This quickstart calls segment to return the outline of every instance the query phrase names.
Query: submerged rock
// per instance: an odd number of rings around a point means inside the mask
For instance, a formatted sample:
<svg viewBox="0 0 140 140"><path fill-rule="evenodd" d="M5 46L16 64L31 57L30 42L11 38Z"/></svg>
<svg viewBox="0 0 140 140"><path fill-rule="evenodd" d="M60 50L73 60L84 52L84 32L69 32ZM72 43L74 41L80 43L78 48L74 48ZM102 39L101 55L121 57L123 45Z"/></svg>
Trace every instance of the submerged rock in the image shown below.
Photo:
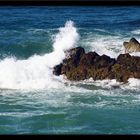
<svg viewBox="0 0 140 140"><path fill-rule="evenodd" d="M125 54L120 54L117 59L110 58L109 56L105 55L100 56L100 55L95 52L91 52L85 53L85 52L84 48L80 47L78 47L73 49L72 49L67 52L66 51L67 56L66 59L64 59L62 63L54 67L54 71L52 72L56 75L59 75L64 74L67 78L67 79L76 81L83 80L87 79L92 77L94 80L112 79L116 79L117 81L126 83L127 82L129 78L140 78L140 57L132 56L127 53Z"/></svg>
<svg viewBox="0 0 140 140"><path fill-rule="evenodd" d="M124 42L123 45L125 49L125 53L139 52L140 52L140 44L135 38L131 38L129 42Z"/></svg>

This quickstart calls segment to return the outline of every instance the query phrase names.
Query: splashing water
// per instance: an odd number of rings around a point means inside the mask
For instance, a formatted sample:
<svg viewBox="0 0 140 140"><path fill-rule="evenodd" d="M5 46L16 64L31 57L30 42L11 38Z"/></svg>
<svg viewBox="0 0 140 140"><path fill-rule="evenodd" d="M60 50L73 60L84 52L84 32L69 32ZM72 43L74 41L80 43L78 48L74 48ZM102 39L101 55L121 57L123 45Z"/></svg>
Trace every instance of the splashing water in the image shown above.
<svg viewBox="0 0 140 140"><path fill-rule="evenodd" d="M76 47L77 41L78 43L79 36L73 22L71 21L67 21L64 27L63 27L59 29L59 33L56 34L53 45L54 50L53 52L49 54L45 54L44 56L35 55L26 60L17 60L13 58L5 58L4 60L0 61L0 68L1 66L0 73L0 88L17 89L37 89L57 87L58 83L56 85L56 81L53 81L52 68L53 67L61 62L65 57L64 51L74 47Z"/></svg>
<svg viewBox="0 0 140 140"><path fill-rule="evenodd" d="M60 77L57 77L52 74L52 70L55 65L60 64L65 57L65 51L75 47L77 47L77 46L79 39L79 34L77 33L77 29L72 21L67 21L64 27L59 28L59 32L55 35L54 40L52 47L53 47L53 51L54 52L43 55L44 56L35 55L31 57L26 60L17 60L14 58L4 58L6 59L0 61L0 88L9 89L29 89L27 90L36 89L44 89L59 88L64 86L64 79ZM116 37L118 38L113 38L112 40L107 38L103 40L101 39L95 41L91 41L90 45L94 47L93 51L95 51L101 55L104 54L108 55L112 57L117 57L117 55L121 52L123 52L119 49L121 48L120 38ZM117 40L119 48L116 51L111 48L110 47L114 44L114 40ZM133 82L129 82L130 87L135 85L130 83L132 83ZM92 83L96 85L96 82L92 81L94 82ZM109 46L109 42L111 43ZM137 54L133 54L131 55L135 55ZM105 86L104 84L103 87Z"/></svg>

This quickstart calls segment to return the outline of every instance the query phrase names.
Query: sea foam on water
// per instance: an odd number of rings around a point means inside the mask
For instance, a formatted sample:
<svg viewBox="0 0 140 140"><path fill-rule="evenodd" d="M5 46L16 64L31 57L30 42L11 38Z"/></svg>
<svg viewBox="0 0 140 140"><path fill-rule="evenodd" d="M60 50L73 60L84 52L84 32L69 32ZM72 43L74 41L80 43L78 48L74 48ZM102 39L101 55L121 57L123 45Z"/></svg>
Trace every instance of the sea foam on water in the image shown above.
<svg viewBox="0 0 140 140"><path fill-rule="evenodd" d="M63 52L71 48L76 47L77 41L78 43L79 36L73 22L71 21L67 21L64 27L59 28L59 32L56 35L54 39L53 48L54 51L51 53L43 55L44 56L35 55L31 57L26 60L17 60L13 58L4 58L6 59L0 61L0 88L13 89L34 89L51 88L55 88L60 87L61 83L56 80L52 79L56 76L53 76L52 72L52 68L56 65L60 63L65 57L65 53Z"/></svg>
<svg viewBox="0 0 140 140"><path fill-rule="evenodd" d="M78 46L79 36L77 29L72 21L67 21L64 27L59 28L59 32L55 35L54 39L54 43L52 44L53 50L53 52L43 55L44 56L35 55L25 60L18 60L14 58L8 58L8 57L3 60L0 61L0 88L3 89L24 89L28 90L37 89L50 89L54 88L59 89L64 87L65 79L64 81L62 77L57 77L52 74L53 67L58 64L60 64L65 57L65 51ZM107 40L104 40L100 39L100 44L98 40L90 43L95 47L93 51L97 50L97 53L104 53L111 56L115 56L116 58L118 51L117 53L112 51L112 48L110 51L109 43L108 45ZM104 80L102 81L93 81L93 84L101 83L98 85L105 87L109 87L117 85L118 87L119 83L112 80ZM128 83L128 86L133 87L139 87L139 79L135 80L136 79L130 79ZM107 49L105 45L101 46L102 42L106 44L108 48ZM112 40L116 39L120 40L118 38L115 38ZM102 46L105 49L101 49ZM136 54L139 56L139 53ZM134 53L131 55L135 55ZM108 81L106 82L103 81Z"/></svg>

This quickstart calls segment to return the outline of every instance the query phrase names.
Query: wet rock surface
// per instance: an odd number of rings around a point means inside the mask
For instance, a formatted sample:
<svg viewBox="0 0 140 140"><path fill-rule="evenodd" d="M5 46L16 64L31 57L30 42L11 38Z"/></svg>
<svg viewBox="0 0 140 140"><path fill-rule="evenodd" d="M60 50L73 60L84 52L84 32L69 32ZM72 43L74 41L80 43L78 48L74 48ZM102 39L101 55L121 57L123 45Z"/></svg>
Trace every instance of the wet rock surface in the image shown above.
<svg viewBox="0 0 140 140"><path fill-rule="evenodd" d="M67 78L67 79L75 81L84 80L92 77L95 80L112 79L116 79L117 81L126 83L127 82L129 78L140 78L140 57L132 56L127 53L125 54L120 54L117 59L110 58L109 56L105 55L101 55L101 56L95 52L91 52L85 53L85 52L84 48L80 47L79 47L71 49L67 52L66 53L66 59L64 59L62 63L54 67L53 73L58 76L59 75L64 74Z"/></svg>
<svg viewBox="0 0 140 140"><path fill-rule="evenodd" d="M131 38L129 42L124 42L123 45L125 49L125 53L139 52L140 52L140 44L135 38Z"/></svg>

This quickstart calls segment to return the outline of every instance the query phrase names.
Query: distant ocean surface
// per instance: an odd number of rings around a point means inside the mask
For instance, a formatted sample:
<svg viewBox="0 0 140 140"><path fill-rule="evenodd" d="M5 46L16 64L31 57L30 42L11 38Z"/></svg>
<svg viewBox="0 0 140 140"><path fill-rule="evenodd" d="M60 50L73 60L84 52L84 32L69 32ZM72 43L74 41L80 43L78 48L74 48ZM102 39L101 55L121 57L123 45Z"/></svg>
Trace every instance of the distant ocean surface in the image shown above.
<svg viewBox="0 0 140 140"><path fill-rule="evenodd" d="M113 80L93 81L92 79L76 82L67 81L63 76L53 76L52 71L54 66L62 62L65 57L64 51L74 47L81 46L85 48L86 52L91 51L96 51L99 55L106 54L115 59L120 53L124 53L123 44L124 41L129 41L131 37L135 37L140 42L140 7L136 6L131 6L127 7L123 6L120 7L112 6L41 6L34 7L26 6L17 7L11 6L1 6L0 9L0 134L140 134L140 80L131 78L127 84L118 83L115 79ZM139 52L131 55L140 56Z"/></svg>

